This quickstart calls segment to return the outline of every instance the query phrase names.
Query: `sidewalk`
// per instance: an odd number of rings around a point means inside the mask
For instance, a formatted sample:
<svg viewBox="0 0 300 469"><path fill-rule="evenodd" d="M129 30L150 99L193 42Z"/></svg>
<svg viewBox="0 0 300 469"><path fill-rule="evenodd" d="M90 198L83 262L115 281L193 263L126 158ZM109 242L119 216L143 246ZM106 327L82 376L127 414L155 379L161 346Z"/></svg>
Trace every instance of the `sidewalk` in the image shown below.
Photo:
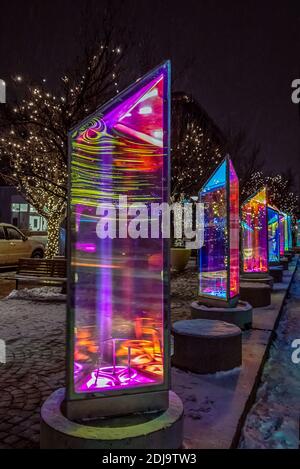
<svg viewBox="0 0 300 469"><path fill-rule="evenodd" d="M40 410L41 405L52 392L58 388L64 386L65 376L65 304L56 302L48 303L16 299L2 300L0 302L0 338L6 341L7 351L7 364L0 364L0 448L39 448Z"/></svg>
<svg viewBox="0 0 300 469"><path fill-rule="evenodd" d="M184 447L196 449L228 448L237 447L241 430L248 412L255 398L256 391L278 319L296 267L295 259L290 266L289 271L284 274L284 280L282 284L276 284L272 296L272 302L269 307L254 309L253 329L243 333L243 360L242 367L228 372L222 372L212 375L199 375L174 369L172 371L173 390L183 399L185 410L184 433ZM190 297L185 306L187 312L191 299Z"/></svg>
<svg viewBox="0 0 300 469"><path fill-rule="evenodd" d="M0 448L39 448L39 437L40 406L52 392L65 385L65 303L47 302L17 299L1 300L0 302L0 338L6 340L7 348L7 363L0 366ZM230 372L213 375L198 375L172 369L172 387L183 399L185 410L184 447L189 448L228 448L237 444L243 423L250 406L253 401L275 325L295 268L295 263L284 277L284 283L277 285L272 295L272 303L271 307L254 310L254 329L243 334L243 367ZM197 291L197 273L191 269L178 276L172 276L172 321L189 317L190 305Z"/></svg>

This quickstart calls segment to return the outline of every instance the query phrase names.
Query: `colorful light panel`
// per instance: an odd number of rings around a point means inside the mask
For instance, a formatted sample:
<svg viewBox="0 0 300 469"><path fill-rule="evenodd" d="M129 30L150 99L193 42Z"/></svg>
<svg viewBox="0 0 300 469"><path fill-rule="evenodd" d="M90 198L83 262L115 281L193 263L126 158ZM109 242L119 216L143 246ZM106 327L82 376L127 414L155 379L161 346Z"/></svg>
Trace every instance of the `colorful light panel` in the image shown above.
<svg viewBox="0 0 300 469"><path fill-rule="evenodd" d="M300 248L300 219L298 219L297 221L296 230L297 228L296 239L296 247Z"/></svg>
<svg viewBox="0 0 300 469"><path fill-rule="evenodd" d="M269 263L279 263L280 259L280 242L279 219L279 212L275 209L269 206L268 207L268 235L269 257Z"/></svg>
<svg viewBox="0 0 300 469"><path fill-rule="evenodd" d="M292 228L292 219L291 215L286 215L287 235L288 240L287 245L289 251L293 249L293 245Z"/></svg>
<svg viewBox="0 0 300 469"><path fill-rule="evenodd" d="M268 273L268 242L267 219L267 192L265 187L250 198L246 200L242 207L242 244L243 266L243 272L248 273Z"/></svg>
<svg viewBox="0 0 300 469"><path fill-rule="evenodd" d="M96 210L99 205L104 203L109 207L116 203L119 196L127 196L128 204L161 202L168 202L169 156L169 63L167 62L146 76L99 110L71 133L71 166L70 209L71 219L70 234L69 337L69 395L73 400L78 396L91 394L110 395L151 390L168 389L168 369L167 344L169 336L168 309L168 257L167 240L161 239L120 237L99 239L96 229L101 217Z"/></svg>
<svg viewBox="0 0 300 469"><path fill-rule="evenodd" d="M281 214L284 216L284 251L289 251L293 249L292 230L292 217L289 215L285 213Z"/></svg>
<svg viewBox="0 0 300 469"><path fill-rule="evenodd" d="M205 297L211 297L229 302L239 294L239 184L237 176L233 166L229 158L226 158L207 182L199 193L199 201L204 204L204 244L200 251L200 276L199 295Z"/></svg>
<svg viewBox="0 0 300 469"><path fill-rule="evenodd" d="M281 213L279 215L279 223L280 241L280 256L283 257L285 252L285 215Z"/></svg>

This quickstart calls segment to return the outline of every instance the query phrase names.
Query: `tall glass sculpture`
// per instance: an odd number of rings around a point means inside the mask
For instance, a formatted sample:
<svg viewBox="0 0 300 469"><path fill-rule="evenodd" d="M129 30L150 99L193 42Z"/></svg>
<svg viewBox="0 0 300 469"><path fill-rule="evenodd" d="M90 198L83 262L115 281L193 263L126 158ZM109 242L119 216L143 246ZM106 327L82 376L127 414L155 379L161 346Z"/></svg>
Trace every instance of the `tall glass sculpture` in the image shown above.
<svg viewBox="0 0 300 469"><path fill-rule="evenodd" d="M296 247L299 248L300 248L300 219L298 219L297 222L297 228L296 243Z"/></svg>
<svg viewBox="0 0 300 469"><path fill-rule="evenodd" d="M167 408L168 402L169 376L169 339L168 270L169 260L168 241L160 236L156 239L139 237L135 240L124 233L124 211L115 209L120 197L127 196L127 205L134 207L143 202L149 208L151 202L169 202L169 186L170 63L166 62L117 96L70 132L70 215L69 238L68 370L66 406L69 416L81 414L80 407L83 400L89 400L89 405L94 405L98 415L112 415L135 411ZM121 231L115 236L99 236L99 227L104 214L98 207L103 207L113 230L115 226ZM114 208L117 215L116 226L110 214Z"/></svg>
<svg viewBox="0 0 300 469"><path fill-rule="evenodd" d="M281 213L279 213L279 224L280 242L280 256L283 257L285 252L285 214Z"/></svg>
<svg viewBox="0 0 300 469"><path fill-rule="evenodd" d="M250 197L243 203L241 212L242 214L242 246L243 268L243 272L247 274L261 274L268 272L268 230L267 207L267 192L266 188L263 188L254 195Z"/></svg>
<svg viewBox="0 0 300 469"><path fill-rule="evenodd" d="M279 219L279 214L278 210L268 205L268 235L269 257L269 264L276 264L280 262L280 242Z"/></svg>
<svg viewBox="0 0 300 469"><path fill-rule="evenodd" d="M199 295L204 299L219 301L229 306L236 304L238 300L239 290L239 181L231 161L228 156L220 165L200 191L199 196L199 201L204 204L204 244L200 251L199 268L200 266L199 285Z"/></svg>
<svg viewBox="0 0 300 469"><path fill-rule="evenodd" d="M285 251L289 251L293 249L292 232L292 219L291 215L287 214L284 214L285 222Z"/></svg>

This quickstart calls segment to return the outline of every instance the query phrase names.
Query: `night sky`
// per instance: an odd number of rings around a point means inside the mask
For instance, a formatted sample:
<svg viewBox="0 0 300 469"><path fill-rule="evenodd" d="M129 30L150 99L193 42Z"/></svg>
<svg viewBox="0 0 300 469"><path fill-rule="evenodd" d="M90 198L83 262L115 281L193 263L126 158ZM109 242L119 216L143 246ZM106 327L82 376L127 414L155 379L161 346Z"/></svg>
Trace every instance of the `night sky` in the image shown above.
<svg viewBox="0 0 300 469"><path fill-rule="evenodd" d="M127 26L132 44L126 71L123 76L124 86L140 73L139 57L143 56L143 43L148 45L147 53L157 63L166 58L171 58L173 66L174 90L190 93L195 97L222 129L232 129L246 128L251 143L262 144L262 157L266 160L268 169L283 170L290 166L298 174L300 159L300 121L298 107L291 102L291 81L300 77L300 1L212 0L160 0L128 0L111 2L122 8L116 19L117 26ZM100 25L105 2L101 0L50 0L39 0L15 1L0 0L0 77L5 79L12 74L24 74L38 80L45 76L53 86L57 79L74 61L84 43L83 38L84 24L92 29ZM91 23L84 20L83 9L90 15Z"/></svg>

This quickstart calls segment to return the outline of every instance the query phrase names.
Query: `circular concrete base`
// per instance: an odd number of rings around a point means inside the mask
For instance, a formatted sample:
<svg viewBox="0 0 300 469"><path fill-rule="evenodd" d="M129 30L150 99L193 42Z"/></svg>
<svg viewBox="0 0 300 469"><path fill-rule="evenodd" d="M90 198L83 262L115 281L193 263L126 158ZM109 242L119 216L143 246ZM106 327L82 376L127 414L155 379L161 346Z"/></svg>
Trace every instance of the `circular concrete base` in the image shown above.
<svg viewBox="0 0 300 469"><path fill-rule="evenodd" d="M284 271L288 270L288 267L289 261L288 257L283 257L281 258L280 259L280 264L283 268Z"/></svg>
<svg viewBox="0 0 300 469"><path fill-rule="evenodd" d="M250 282L240 282L240 296L241 300L249 302L253 308L268 306L271 304L271 288L268 284L260 283L255 284Z"/></svg>
<svg viewBox="0 0 300 469"><path fill-rule="evenodd" d="M277 283L281 283L283 279L283 270L282 266L274 266L269 268L270 275L274 278L274 282Z"/></svg>
<svg viewBox="0 0 300 469"><path fill-rule="evenodd" d="M41 410L41 429L40 448L45 449L178 449L182 446L183 430L183 405L179 397L173 392L169 391L169 406L166 411L158 413L137 414L128 416L108 419L103 419L87 424L80 424L69 420L61 413L61 408L65 395L65 389L58 389L44 403Z"/></svg>
<svg viewBox="0 0 300 469"><path fill-rule="evenodd" d="M186 320L175 322L173 326L172 332L174 336L174 354L172 358L172 363L175 367L201 374L214 373L220 371L226 371L240 366L242 362L242 336L241 329L237 326L220 321L201 319Z"/></svg>
<svg viewBox="0 0 300 469"><path fill-rule="evenodd" d="M286 251L284 255L287 259L288 258L289 263L293 258L294 256L294 252L292 251L287 251L287 253Z"/></svg>
<svg viewBox="0 0 300 469"><path fill-rule="evenodd" d="M239 301L236 307L230 308L221 308L211 307L201 304L198 302L193 302L191 305L191 313L192 319L206 319L223 321L228 323L233 324L243 329L247 329L251 328L252 324L252 317L253 309L251 305L247 302Z"/></svg>
<svg viewBox="0 0 300 469"><path fill-rule="evenodd" d="M271 288L272 290L274 283L274 278L270 275L263 274L265 275L263 276L257 276L259 277L254 276L250 276L250 274L242 274L240 277L240 281L254 284L258 284L262 283L264 284L268 284Z"/></svg>

